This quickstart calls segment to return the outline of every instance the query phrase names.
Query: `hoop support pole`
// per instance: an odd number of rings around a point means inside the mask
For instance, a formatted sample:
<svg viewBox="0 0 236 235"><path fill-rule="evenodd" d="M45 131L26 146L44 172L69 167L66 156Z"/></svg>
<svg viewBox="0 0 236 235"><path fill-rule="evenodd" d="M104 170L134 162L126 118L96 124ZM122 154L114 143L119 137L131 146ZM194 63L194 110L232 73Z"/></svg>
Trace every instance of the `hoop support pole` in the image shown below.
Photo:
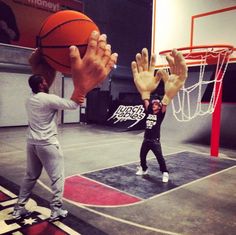
<svg viewBox="0 0 236 235"><path fill-rule="evenodd" d="M212 122L211 141L211 156L216 157L218 157L219 152L220 134L221 113L222 99L222 90L223 82L220 86L220 82L218 82L217 81L220 81L222 78L223 74L222 70L220 70L216 83L215 94L219 94L214 111L212 115ZM216 73L217 75L217 70Z"/></svg>

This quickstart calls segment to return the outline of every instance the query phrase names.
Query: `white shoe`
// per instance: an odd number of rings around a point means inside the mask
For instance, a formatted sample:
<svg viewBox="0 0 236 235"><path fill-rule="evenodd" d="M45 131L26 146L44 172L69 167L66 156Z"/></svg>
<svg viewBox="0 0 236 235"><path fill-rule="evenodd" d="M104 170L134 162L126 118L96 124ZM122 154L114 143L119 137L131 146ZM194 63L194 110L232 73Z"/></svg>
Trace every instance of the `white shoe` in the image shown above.
<svg viewBox="0 0 236 235"><path fill-rule="evenodd" d="M169 181L169 173L167 172L163 172L162 178L162 182L166 183L167 182Z"/></svg>
<svg viewBox="0 0 236 235"><path fill-rule="evenodd" d="M65 218L68 214L68 211L64 209L60 208L59 208L55 210L50 211L52 212L51 213L49 220L51 222L58 220L61 218Z"/></svg>
<svg viewBox="0 0 236 235"><path fill-rule="evenodd" d="M141 166L140 166L136 168L138 169L137 170L136 175L147 175L148 174L148 170L147 168L144 172Z"/></svg>

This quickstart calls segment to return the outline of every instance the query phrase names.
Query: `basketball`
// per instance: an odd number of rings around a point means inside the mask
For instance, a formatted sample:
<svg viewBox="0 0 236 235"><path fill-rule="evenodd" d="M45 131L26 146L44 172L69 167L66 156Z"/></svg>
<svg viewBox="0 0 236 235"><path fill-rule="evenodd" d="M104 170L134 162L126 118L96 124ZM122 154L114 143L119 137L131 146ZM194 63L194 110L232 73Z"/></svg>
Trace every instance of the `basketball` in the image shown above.
<svg viewBox="0 0 236 235"><path fill-rule="evenodd" d="M53 14L48 17L44 22L37 37L37 47L41 48L42 54L46 60L54 69L63 73L69 74L71 73L69 53L69 46L73 45L77 46L80 52L81 57L83 57L86 51L89 37L92 31L95 30L99 31L97 25L87 16L80 12L75 11L71 10L64 10Z"/></svg>

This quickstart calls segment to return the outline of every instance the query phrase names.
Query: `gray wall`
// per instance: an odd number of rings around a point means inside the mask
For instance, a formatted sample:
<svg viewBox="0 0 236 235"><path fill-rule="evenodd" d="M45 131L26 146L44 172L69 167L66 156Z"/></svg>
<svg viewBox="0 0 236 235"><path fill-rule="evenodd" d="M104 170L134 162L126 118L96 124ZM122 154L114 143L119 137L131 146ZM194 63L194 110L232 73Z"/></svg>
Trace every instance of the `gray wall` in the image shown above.
<svg viewBox="0 0 236 235"><path fill-rule="evenodd" d="M28 78L31 74L31 69L28 63L28 59L31 53L32 53L32 49L2 44L0 44L0 111L0 127L17 126L24 126L28 124L26 112L25 107L25 102L27 98L30 94L31 90L28 86ZM69 99L72 92L73 84L71 78L64 78L64 87L63 84L63 77L61 73L57 73L55 81L50 89L50 93L56 94ZM77 110L73 111L58 112L58 123L61 123L63 119L65 123L72 123L79 122L80 109L78 108ZM62 91L63 86L64 88Z"/></svg>
<svg viewBox="0 0 236 235"><path fill-rule="evenodd" d="M28 87L27 75L25 74L14 73L0 72L0 126L16 126L27 125L26 113L25 108L25 99L29 96L30 90Z"/></svg>

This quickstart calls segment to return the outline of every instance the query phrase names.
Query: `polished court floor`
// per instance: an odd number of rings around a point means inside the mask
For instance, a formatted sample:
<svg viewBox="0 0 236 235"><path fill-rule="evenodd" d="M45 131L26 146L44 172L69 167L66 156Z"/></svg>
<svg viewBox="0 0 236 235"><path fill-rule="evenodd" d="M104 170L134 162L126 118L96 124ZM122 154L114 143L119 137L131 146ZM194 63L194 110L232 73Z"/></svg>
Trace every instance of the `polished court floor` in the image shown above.
<svg viewBox="0 0 236 235"><path fill-rule="evenodd" d="M216 158L209 156L209 146L186 144L173 139L171 133L162 133L162 147L170 174L170 181L164 185L161 181L161 176L156 160L150 152L148 156L149 175L142 177L134 175L139 162L139 151L143 136L142 131L120 132L116 130L94 125L83 125L67 124L59 127L59 138L63 149L65 160L65 174L66 178L64 200L65 198L65 206L69 211L69 217L60 222L50 223L46 220L49 214L48 203L51 197L50 188L50 181L44 171L33 192L28 208L33 212L31 217L21 221L16 222L11 219L11 212L25 171L25 141L26 127L6 128L0 128L0 234L85 234L91 235L95 234L122 235L132 234L143 235L161 234L186 235L234 235L236 231L236 151L229 149L220 149L220 156Z"/></svg>

